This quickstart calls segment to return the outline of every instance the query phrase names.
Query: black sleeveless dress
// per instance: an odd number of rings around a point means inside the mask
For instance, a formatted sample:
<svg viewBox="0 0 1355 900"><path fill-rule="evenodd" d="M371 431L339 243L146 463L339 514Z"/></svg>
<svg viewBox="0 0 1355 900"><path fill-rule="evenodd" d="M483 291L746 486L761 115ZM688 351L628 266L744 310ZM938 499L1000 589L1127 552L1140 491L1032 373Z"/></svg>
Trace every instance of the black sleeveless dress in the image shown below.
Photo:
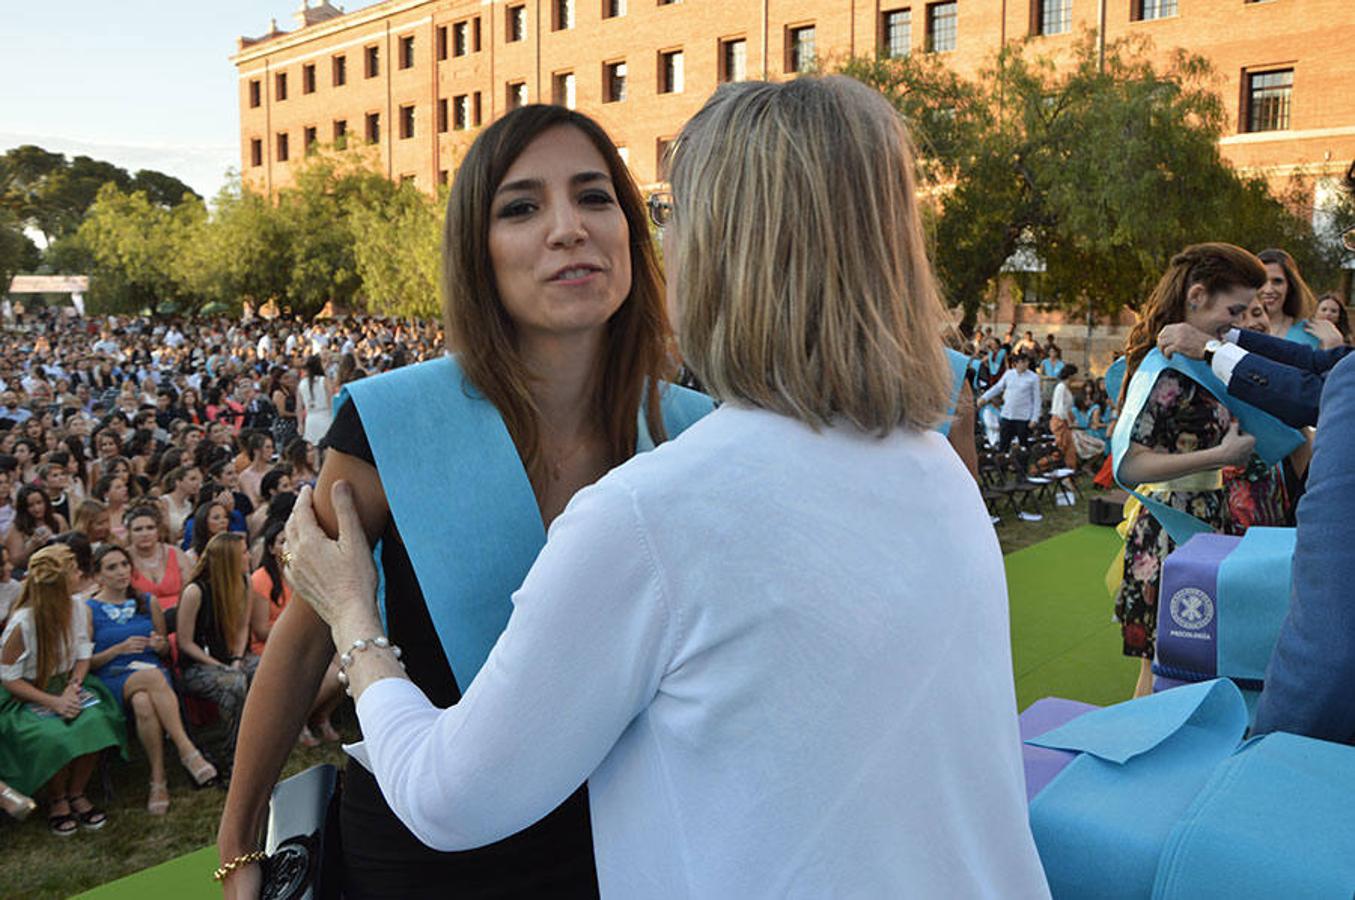
<svg viewBox="0 0 1355 900"><path fill-rule="evenodd" d="M402 824L388 806L373 775L354 762L346 767L340 817L344 862L344 893L346 897L434 898L594 898L598 895L586 785L581 787L558 808L531 827L497 843L471 851L445 853L426 847ZM385 574L387 623L390 640L402 648L408 676L436 706L445 708L458 702L462 693L437 636L406 550L391 520L382 536L382 563ZM364 428L353 402L342 406L321 445L375 464Z"/></svg>

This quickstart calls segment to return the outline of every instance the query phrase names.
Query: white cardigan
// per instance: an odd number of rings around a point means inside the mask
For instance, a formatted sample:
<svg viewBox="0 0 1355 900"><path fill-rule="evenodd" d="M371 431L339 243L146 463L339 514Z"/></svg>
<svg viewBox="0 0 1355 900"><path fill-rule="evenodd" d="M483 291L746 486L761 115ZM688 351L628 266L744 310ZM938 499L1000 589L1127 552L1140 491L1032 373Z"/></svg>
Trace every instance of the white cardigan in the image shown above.
<svg viewBox="0 0 1355 900"><path fill-rule="evenodd" d="M1000 552L975 484L942 437L900 430L883 439L843 427L819 432L770 412L724 406L670 443L627 463L575 497L550 530L549 542L514 599L515 612L483 669L455 708L438 710L408 681L387 678L369 687L357 704L369 759L390 806L421 840L444 851L486 845L536 822L587 779L600 883L604 896L621 898L894 897L1044 897L1047 889L1028 826L1012 676L1004 573Z"/></svg>

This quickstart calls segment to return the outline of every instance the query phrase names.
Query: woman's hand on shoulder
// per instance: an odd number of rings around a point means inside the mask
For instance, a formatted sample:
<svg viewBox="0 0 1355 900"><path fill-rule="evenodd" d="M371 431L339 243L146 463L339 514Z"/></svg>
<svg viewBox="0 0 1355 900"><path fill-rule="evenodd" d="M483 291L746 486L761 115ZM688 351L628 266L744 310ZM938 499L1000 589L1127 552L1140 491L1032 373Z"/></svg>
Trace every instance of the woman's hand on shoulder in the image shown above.
<svg viewBox="0 0 1355 900"><path fill-rule="evenodd" d="M334 631L347 622L366 624L376 619L376 572L351 489L346 481L335 482L331 497L336 521L337 539L331 539L320 525L313 508L313 490L305 486L300 493L286 528L287 563L285 570L286 579Z"/></svg>

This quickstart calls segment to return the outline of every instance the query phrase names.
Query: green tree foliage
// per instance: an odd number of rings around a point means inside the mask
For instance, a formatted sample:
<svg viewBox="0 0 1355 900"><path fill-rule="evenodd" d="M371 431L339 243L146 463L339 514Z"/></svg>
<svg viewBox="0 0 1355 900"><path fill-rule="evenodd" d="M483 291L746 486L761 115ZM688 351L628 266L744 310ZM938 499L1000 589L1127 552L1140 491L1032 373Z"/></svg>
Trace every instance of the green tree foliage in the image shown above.
<svg viewBox="0 0 1355 900"><path fill-rule="evenodd" d="M24 232L17 216L7 209L0 208L0 293L4 292L15 274L32 270L40 264L41 255L35 244Z"/></svg>
<svg viewBox="0 0 1355 900"><path fill-rule="evenodd" d="M1033 54L1029 44L1009 44L973 82L964 82L926 54L891 60L849 60L840 70L882 90L909 123L922 158L918 166L935 202L935 261L949 303L963 307L963 324L970 325L1013 255L1043 262L1042 291L1058 305L1084 313L1111 314L1144 298L1173 254L1186 245L1206 240L1228 241L1254 249L1282 245L1303 262L1325 271L1335 264L1334 251L1320 240L1294 203L1273 196L1262 180L1241 176L1218 153L1224 112L1206 59L1178 51L1161 71L1146 59L1148 44L1140 38L1110 42L1101 58L1093 34L1088 33L1061 66Z"/></svg>
<svg viewBox="0 0 1355 900"><path fill-rule="evenodd" d="M188 203L169 209L152 203L143 192L125 193L114 183L106 183L98 192L75 235L77 252L83 252L93 264L89 302L91 309L100 312L144 313L156 311L162 307L177 310L184 308L188 299L177 262L189 235L205 219L205 210L201 203Z"/></svg>
<svg viewBox="0 0 1355 900"><path fill-rule="evenodd" d="M368 309L381 314L436 318L440 313L441 230L445 211L444 204L430 198L408 185L403 185L384 203L354 202L349 205L349 215L354 241L354 251Z"/></svg>

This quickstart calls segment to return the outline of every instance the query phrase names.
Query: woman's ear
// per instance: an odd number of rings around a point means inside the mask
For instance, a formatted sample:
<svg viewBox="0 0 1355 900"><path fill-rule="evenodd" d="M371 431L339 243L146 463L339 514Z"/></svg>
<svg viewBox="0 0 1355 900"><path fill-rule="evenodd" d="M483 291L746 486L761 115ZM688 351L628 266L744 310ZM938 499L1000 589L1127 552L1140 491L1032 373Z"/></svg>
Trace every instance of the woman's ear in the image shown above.
<svg viewBox="0 0 1355 900"><path fill-rule="evenodd" d="M1186 297L1187 309L1193 311L1205 306L1208 299L1208 292L1203 284L1197 283L1189 287Z"/></svg>

